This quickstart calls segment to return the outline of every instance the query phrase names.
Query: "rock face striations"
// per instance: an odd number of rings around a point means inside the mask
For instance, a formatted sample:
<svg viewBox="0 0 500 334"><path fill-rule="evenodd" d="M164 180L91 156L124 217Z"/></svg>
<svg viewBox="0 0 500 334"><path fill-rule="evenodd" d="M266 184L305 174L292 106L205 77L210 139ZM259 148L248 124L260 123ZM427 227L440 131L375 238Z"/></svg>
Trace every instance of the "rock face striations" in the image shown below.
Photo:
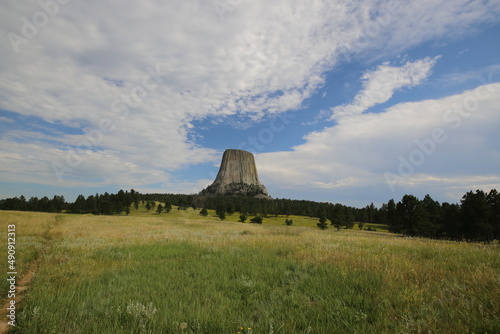
<svg viewBox="0 0 500 334"><path fill-rule="evenodd" d="M260 182L258 176L254 156L250 152L234 149L228 149L224 152L218 174L213 184L204 189L200 194L211 195L238 195L251 197L270 198L266 189Z"/></svg>

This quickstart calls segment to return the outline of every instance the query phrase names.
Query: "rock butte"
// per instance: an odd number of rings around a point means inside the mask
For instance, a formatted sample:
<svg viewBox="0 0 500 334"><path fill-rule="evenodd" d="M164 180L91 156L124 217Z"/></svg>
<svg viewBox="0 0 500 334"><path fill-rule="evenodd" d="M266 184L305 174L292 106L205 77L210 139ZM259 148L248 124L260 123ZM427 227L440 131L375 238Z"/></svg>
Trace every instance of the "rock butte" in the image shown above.
<svg viewBox="0 0 500 334"><path fill-rule="evenodd" d="M257 170L254 157L252 153L243 150L231 149L227 149L223 155L219 171L215 180L212 184L202 191L201 194L208 195L237 195L261 198L270 198L266 189L259 181Z"/></svg>

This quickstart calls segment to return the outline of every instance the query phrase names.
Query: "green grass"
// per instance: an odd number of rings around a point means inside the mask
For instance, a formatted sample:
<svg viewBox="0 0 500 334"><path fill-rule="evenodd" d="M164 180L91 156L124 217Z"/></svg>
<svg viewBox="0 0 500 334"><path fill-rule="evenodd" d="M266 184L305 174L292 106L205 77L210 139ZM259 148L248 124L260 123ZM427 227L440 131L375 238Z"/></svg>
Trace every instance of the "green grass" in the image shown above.
<svg viewBox="0 0 500 334"><path fill-rule="evenodd" d="M299 226L286 226L267 217L262 225L223 221L211 216L203 217L191 209L157 215L140 210L127 216L90 216L0 212L1 228L6 231L7 221L16 220L19 239L32 238L40 233L40 243L47 242L47 249L18 316L19 321L12 333L331 333L500 333L500 247L496 244L489 245L402 238L388 234L368 232L357 229L336 231L333 227L325 231L307 227L309 218L296 219ZM26 247L19 245L20 259L28 262L39 247Z"/></svg>
<svg viewBox="0 0 500 334"><path fill-rule="evenodd" d="M209 219L215 221L220 221L214 210L208 209L208 216L206 217L199 215L199 210L194 210L190 207L185 210L179 210L175 205L170 213L162 213L159 215L156 212L156 207L148 212L144 204L140 204L138 210L132 207L129 216L144 217L155 215L171 219L183 218L193 220L205 220ZM312 227L316 228L320 218L292 215L268 215L268 217L264 217L264 224L268 225L283 226L285 225L285 220L289 219L293 220L293 226L306 227ZM370 227L378 232L388 233L389 230L387 225L368 223L363 225L365 230ZM240 214L238 212L231 214L226 214L226 219L223 221L232 222L239 222L239 218ZM359 229L357 222L352 229ZM249 222L252 215L248 215L247 223ZM329 225L329 228L335 229L335 227ZM155 203L164 205L164 203L157 202Z"/></svg>
<svg viewBox="0 0 500 334"><path fill-rule="evenodd" d="M60 223L60 217L51 214L37 213L0 211L0 226L2 229L3 236L0 240L0 248L2 251L2 256L0 268L5 275L8 271L14 271L7 269L7 233L8 225L12 224L16 226L16 237L15 244L16 248L15 261L15 270L18 274L18 279L28 270L29 264L37 258L47 240L51 239L53 236L49 233L50 229ZM0 282L0 296L6 296L9 285L7 281L2 279Z"/></svg>
<svg viewBox="0 0 500 334"><path fill-rule="evenodd" d="M34 286L32 298L39 302L30 309L39 308L39 319L52 319L52 323L28 316L26 331L38 333L49 327L57 331L76 333L82 328L87 328L87 332L102 332L107 328L116 333L129 333L132 328L139 331L142 325L155 333L161 333L169 329L173 332L179 332L180 323L186 322L193 332L212 333L236 332L239 326L250 327L259 332L269 329L274 324L282 326L282 332L303 331L311 324L326 328L348 329L345 324L336 322L335 316L345 317L347 325L355 318L370 314L371 321L383 321L383 314L374 308L369 301L372 292L380 289L381 275L359 272L343 276L341 271L312 264L301 264L294 260L283 258L276 254L245 247L239 249L213 250L183 242L155 245L128 246L101 250L89 255L99 263L113 259L112 269L98 275L85 278L69 280L55 287L49 273L41 273L47 277L47 281L38 280ZM137 320L127 312L127 306L133 303L150 304L158 311L150 319L140 313ZM61 321L49 315L65 310L63 318L72 319L61 326ZM45 287L51 287L55 294L48 294ZM337 304L333 308L328 304L333 298ZM327 284L332 280L338 281L333 285ZM332 310L340 314L329 314ZM95 325L96 318L101 320ZM359 328L366 327L360 323Z"/></svg>

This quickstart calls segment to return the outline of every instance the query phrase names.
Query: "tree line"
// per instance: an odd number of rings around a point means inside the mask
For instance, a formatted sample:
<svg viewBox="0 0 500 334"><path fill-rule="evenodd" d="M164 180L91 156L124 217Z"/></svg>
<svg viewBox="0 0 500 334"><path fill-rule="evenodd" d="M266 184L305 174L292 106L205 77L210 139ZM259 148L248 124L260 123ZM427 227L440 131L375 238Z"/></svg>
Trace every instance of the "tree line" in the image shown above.
<svg viewBox="0 0 500 334"><path fill-rule="evenodd" d="M67 209L68 205L65 200L64 196L55 196L51 199L45 196L41 198L36 197L32 197L28 200L26 200L25 196L21 195L20 197L9 198L0 200L0 210L32 211L43 212L48 212L59 213Z"/></svg>
<svg viewBox="0 0 500 334"><path fill-rule="evenodd" d="M382 224L388 224L391 232L412 236L416 236L440 239L476 241L487 241L500 240L500 194L494 189L487 193L481 190L467 192L462 198L459 204L452 204L445 202L441 204L427 195L421 200L412 195L406 195L397 203L391 200L379 209L378 218Z"/></svg>
<svg viewBox="0 0 500 334"><path fill-rule="evenodd" d="M165 204L155 209L158 213L170 211L173 204L180 209L191 207L196 210L201 209L211 209L216 211L219 217L237 212L241 215L251 215L263 217L282 215L286 216L295 215L319 218L318 228L325 229L331 224L337 228L352 228L355 222L362 223L371 223L388 225L391 232L407 235L441 239L477 241L485 241L500 240L500 194L494 189L487 193L480 190L467 192L462 198L459 204L439 203L427 195L421 200L412 195L406 195L397 203L392 199L378 208L372 203L363 208L356 208L338 204L303 200L250 198L241 196L216 196L177 194L142 194L132 189L130 192L121 190L115 194L106 193L87 196L79 195L74 203L66 202L63 196L55 196L51 199L33 197L28 200L23 196L0 200L0 210L38 211L45 212L64 212L78 214L110 215L123 213L128 214L133 209L138 210L140 202L151 208L155 208L155 201Z"/></svg>

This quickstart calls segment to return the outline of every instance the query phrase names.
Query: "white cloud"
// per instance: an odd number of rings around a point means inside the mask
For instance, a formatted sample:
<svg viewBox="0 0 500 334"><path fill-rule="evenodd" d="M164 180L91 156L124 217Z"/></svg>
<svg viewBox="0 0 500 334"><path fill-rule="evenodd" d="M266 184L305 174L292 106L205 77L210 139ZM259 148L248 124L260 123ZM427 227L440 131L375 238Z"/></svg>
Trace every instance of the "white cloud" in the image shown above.
<svg viewBox="0 0 500 334"><path fill-rule="evenodd" d="M430 75L433 66L439 58L439 56L432 59L428 57L414 62L408 62L402 66L398 67L392 66L387 63L382 64L372 71L365 73L362 77L362 89L355 97L351 103L332 108L333 115L331 119L337 120L343 117L347 117L360 114L374 106L388 101L396 91L406 87L410 88L420 84Z"/></svg>
<svg viewBox="0 0 500 334"><path fill-rule="evenodd" d="M381 58L390 54L396 54L412 46L416 46L431 40L438 42L445 42L457 40L467 36L471 36L477 32L477 27L473 24L478 22L487 23L497 22L500 11L500 2L493 0L473 0L445 1L424 0L411 2L389 1L380 4L376 10L372 12L371 19L365 22L362 35L358 41L353 44L353 50L361 50L372 49L371 55L375 59Z"/></svg>
<svg viewBox="0 0 500 334"><path fill-rule="evenodd" d="M1 140L2 152L2 164L0 168L0 182L9 182L37 183L48 185L58 185L64 187L95 187L105 185L124 185L135 186L159 182L167 182L168 174L163 173L156 169L148 169L126 162L126 157L119 156L117 152L107 151L101 151L95 152L86 150L79 154L55 148L48 144L39 142L23 143ZM65 165L60 182L57 176L58 166ZM54 168L53 163L61 163Z"/></svg>
<svg viewBox="0 0 500 334"><path fill-rule="evenodd" d="M294 147L293 151L258 154L257 159L261 180L271 192L283 196L292 189L321 193L333 200L337 197L349 202L349 197L362 198L368 192L376 193L378 199L398 197L405 193L423 194L430 193L439 198L457 201L458 198L450 199L448 195L478 188L484 189L500 187L498 168L500 164L500 151L497 144L500 140L500 115L497 110L500 103L500 83L480 86L456 95L440 99L398 104L391 107L380 113L359 114L353 117L340 119L337 125L312 133L305 137L307 143ZM386 177L387 172L390 176L388 183Z"/></svg>
<svg viewBox="0 0 500 334"><path fill-rule="evenodd" d="M41 133L49 137L43 141L34 134L28 135L8 131L0 150L3 179L46 184L55 180L50 164L55 161L65 163L69 147L82 148L83 130L100 130L108 118L116 129L105 134L73 170L70 179L80 186L99 183L129 185L171 181L172 173L187 165L216 161L216 151L189 140L193 120L237 115L246 122L256 122L267 116L297 108L323 85L325 72L352 57L372 58L385 52L395 53L432 38L466 34L476 23L492 21L500 16L500 6L494 1L429 1L400 5L399 1L376 2L365 0L355 2L286 0L242 2L220 20L210 1L161 1L123 2L73 1L59 7L56 13L45 22L38 21L43 13L39 3L11 0L0 3L0 33L5 36L14 32L21 39L16 54L8 38L0 39L0 108L28 116L36 116L47 122L64 124L76 128L70 133ZM128 116L112 110L116 100L123 109L125 99L131 99ZM37 24L36 32L25 23ZM32 36L22 36L31 29ZM30 143L19 142L21 136Z"/></svg>

